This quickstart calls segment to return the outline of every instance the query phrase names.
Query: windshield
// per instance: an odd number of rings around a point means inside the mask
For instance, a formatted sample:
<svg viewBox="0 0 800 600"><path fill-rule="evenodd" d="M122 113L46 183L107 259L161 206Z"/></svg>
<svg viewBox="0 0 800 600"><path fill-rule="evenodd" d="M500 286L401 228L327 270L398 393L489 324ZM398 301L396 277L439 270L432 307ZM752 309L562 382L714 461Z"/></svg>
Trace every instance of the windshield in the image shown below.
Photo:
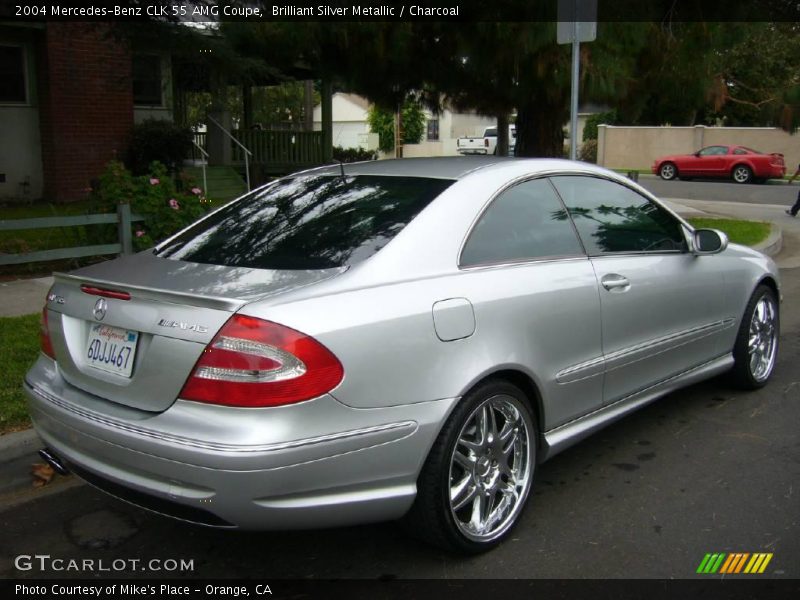
<svg viewBox="0 0 800 600"><path fill-rule="evenodd" d="M363 175L347 177L314 174L284 179L235 201L186 230L159 250L159 256L193 262L265 269L326 269L356 264L375 254L397 235L418 213L451 184L453 180L413 177L370 176Z"/></svg>

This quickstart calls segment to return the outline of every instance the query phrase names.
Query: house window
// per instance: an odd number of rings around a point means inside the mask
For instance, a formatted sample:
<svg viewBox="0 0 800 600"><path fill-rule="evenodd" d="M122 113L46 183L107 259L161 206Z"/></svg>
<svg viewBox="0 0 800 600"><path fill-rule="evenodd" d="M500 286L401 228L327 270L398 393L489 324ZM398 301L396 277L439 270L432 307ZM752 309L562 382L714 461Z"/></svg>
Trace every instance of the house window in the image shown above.
<svg viewBox="0 0 800 600"><path fill-rule="evenodd" d="M161 57L157 55L135 55L133 58L133 90L134 104L139 105L151 105L162 106L162 86Z"/></svg>
<svg viewBox="0 0 800 600"><path fill-rule="evenodd" d="M5 103L27 103L27 91L25 71L25 58L23 46L4 46L0 45L0 102Z"/></svg>
<svg viewBox="0 0 800 600"><path fill-rule="evenodd" d="M427 121L427 133L426 137L427 141L439 141L439 119L431 119Z"/></svg>

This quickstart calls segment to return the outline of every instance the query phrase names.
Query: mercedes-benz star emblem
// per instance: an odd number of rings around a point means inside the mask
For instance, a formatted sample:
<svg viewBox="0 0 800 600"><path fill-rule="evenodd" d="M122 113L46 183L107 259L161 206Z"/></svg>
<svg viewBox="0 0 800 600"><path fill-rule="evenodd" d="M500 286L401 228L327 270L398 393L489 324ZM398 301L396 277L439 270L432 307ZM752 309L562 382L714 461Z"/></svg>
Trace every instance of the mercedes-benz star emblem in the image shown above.
<svg viewBox="0 0 800 600"><path fill-rule="evenodd" d="M96 320L102 321L106 315L107 309L108 304L106 299L100 297L94 305L93 314Z"/></svg>

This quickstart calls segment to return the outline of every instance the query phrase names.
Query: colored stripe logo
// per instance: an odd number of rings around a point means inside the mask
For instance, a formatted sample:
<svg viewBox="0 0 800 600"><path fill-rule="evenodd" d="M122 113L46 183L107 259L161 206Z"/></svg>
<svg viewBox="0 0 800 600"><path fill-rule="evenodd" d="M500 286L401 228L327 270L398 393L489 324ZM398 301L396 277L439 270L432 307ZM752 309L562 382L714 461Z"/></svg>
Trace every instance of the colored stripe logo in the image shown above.
<svg viewBox="0 0 800 600"><path fill-rule="evenodd" d="M695 573L702 574L761 574L765 572L767 566L773 557L773 553L707 553L704 557Z"/></svg>

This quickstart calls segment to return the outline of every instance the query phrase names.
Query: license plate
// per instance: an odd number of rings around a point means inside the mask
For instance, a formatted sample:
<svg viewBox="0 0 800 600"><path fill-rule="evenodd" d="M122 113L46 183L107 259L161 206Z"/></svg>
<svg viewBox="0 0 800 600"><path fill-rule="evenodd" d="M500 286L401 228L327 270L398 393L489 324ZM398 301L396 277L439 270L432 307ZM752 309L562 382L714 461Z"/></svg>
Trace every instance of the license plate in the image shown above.
<svg viewBox="0 0 800 600"><path fill-rule="evenodd" d="M139 332L137 332L96 323L92 323L90 329L87 344L86 358L89 365L95 368L127 377L131 375Z"/></svg>

